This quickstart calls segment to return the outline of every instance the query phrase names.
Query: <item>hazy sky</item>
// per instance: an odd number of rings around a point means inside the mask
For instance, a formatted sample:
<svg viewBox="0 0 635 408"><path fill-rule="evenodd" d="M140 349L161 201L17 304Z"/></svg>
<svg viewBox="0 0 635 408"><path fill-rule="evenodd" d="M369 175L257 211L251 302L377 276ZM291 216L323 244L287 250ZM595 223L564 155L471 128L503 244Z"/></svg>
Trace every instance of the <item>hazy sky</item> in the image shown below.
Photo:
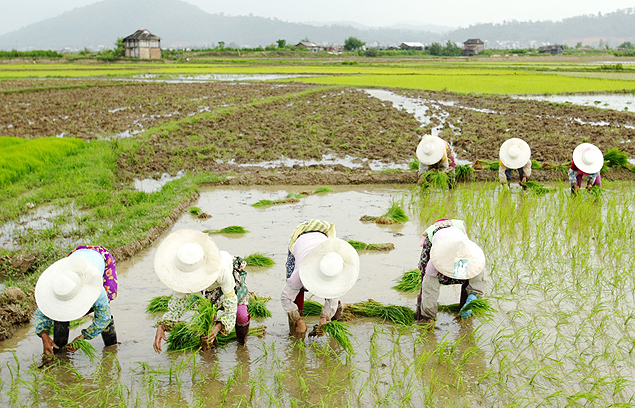
<svg viewBox="0 0 635 408"><path fill-rule="evenodd" d="M560 20L564 18L585 14L609 13L619 9L634 7L634 0L483 0L479 2L471 0L325 0L314 2L300 2L296 0L184 0L210 13L224 13L228 15L250 15L272 17L291 22L321 22L352 21L371 26L385 26L399 23L420 24L431 24L454 27L465 27L472 24L510 20L526 21L531 20ZM0 0L0 9L3 15L0 34L12 31L47 18L59 15L74 8L96 3L101 0Z"/></svg>

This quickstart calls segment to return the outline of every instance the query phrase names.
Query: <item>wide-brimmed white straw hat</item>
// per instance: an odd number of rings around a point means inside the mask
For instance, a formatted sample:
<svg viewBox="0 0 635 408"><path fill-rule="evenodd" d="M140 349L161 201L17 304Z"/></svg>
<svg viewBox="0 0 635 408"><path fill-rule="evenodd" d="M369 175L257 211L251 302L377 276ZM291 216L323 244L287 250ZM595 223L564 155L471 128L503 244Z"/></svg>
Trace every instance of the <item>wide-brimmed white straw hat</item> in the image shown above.
<svg viewBox="0 0 635 408"><path fill-rule="evenodd" d="M223 267L221 254L215 243L207 234L200 231L189 229L182 229L174 232L167 236L159 246L154 259L154 269L160 280L169 288L180 293L192 293L201 291L212 285L218 278Z"/></svg>
<svg viewBox="0 0 635 408"><path fill-rule="evenodd" d="M429 135L423 136L416 149L416 156L420 163L427 165L431 165L437 163L442 159L446 149L445 141L437 136Z"/></svg>
<svg viewBox="0 0 635 408"><path fill-rule="evenodd" d="M582 143L575 148L573 154L573 161L576 167L585 173L590 174L596 173L600 171L604 163L604 158L602 153L598 147L589 143Z"/></svg>
<svg viewBox="0 0 635 408"><path fill-rule="evenodd" d="M444 275L451 278L464 280L473 278L478 275L484 270L485 264L485 257L482 249L475 243L464 236L448 236L433 243L430 255L430 261L437 270Z"/></svg>
<svg viewBox="0 0 635 408"><path fill-rule="evenodd" d="M517 169L526 165L530 158L531 154L531 150L528 144L524 140L517 138L510 138L501 145L499 152L500 159L504 166L509 169Z"/></svg>
<svg viewBox="0 0 635 408"><path fill-rule="evenodd" d="M359 277L359 257L357 251L347 242L338 238L333 238L322 242L310 251L301 261L299 267L300 278L305 288L317 296L327 299L339 298L353 287Z"/></svg>
<svg viewBox="0 0 635 408"><path fill-rule="evenodd" d="M98 299L103 290L103 277L102 272L95 264L84 258L76 256L61 259L49 266L42 274L38 280L35 289L35 298L38 307L43 314L54 321L66 322L77 319L85 315Z"/></svg>

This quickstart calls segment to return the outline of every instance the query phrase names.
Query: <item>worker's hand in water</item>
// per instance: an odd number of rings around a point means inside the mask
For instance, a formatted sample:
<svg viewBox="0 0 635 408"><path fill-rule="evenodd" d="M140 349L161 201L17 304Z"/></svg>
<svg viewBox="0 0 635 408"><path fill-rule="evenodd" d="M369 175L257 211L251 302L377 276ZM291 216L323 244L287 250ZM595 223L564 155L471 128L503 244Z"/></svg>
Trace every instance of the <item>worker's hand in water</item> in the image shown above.
<svg viewBox="0 0 635 408"><path fill-rule="evenodd" d="M474 300L478 299L477 298L474 294L470 294L467 298L466 302L465 303L459 312L460 317L465 318L467 318L471 316L472 312L472 310L465 310L466 306Z"/></svg>

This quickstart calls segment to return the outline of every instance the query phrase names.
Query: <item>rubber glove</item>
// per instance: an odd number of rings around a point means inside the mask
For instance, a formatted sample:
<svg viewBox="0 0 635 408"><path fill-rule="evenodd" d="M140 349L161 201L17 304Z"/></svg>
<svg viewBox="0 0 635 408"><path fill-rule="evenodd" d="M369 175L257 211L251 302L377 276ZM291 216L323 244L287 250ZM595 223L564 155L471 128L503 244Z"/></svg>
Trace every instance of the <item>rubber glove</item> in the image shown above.
<svg viewBox="0 0 635 408"><path fill-rule="evenodd" d="M464 310L467 305L471 302L477 298L474 294L470 294L467 298L465 303L459 312L460 317L465 318L467 318L471 316L472 312L472 310Z"/></svg>

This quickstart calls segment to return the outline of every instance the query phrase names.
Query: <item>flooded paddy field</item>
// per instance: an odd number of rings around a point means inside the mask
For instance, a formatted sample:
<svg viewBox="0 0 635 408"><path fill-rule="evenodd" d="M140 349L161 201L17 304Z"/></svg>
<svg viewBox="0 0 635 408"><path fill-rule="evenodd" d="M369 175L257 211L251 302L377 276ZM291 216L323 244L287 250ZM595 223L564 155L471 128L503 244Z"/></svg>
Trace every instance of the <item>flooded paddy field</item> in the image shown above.
<svg viewBox="0 0 635 408"><path fill-rule="evenodd" d="M152 261L160 240L118 266L119 294L112 304L120 344L104 350L99 338L91 342L100 351L94 363L78 352L47 368L41 368L41 343L32 326L25 326L11 339L0 343L0 404L7 406L37 405L126 406L453 406L628 406L635 403L635 365L631 356L635 347L635 324L632 243L635 232L633 189L629 182L606 182L600 199L582 195L572 199L566 185L554 184L545 196L502 190L494 184L462 185L455 191L421 191L385 185L335 186L332 192L308 196L298 203L261 208L250 206L259 200L284 198L288 192L312 191L312 186L218 187L203 190L194 205L213 216L203 222L185 211L172 228L216 229L238 224L250 231L244 235L213 235L218 247L240 257L263 251L277 263L271 268L249 268L248 289L273 299L267 304L274 317L251 322L268 327L264 338L249 337L245 347L233 343L212 352L155 354L152 347L156 317L144 313L150 298L171 293L154 274ZM287 240L295 225L309 218L323 218L335 223L339 237L373 243L394 242L395 249L388 252L360 252L360 280L341 300L345 304L369 299L414 308L417 298L391 289L404 271L416 268L420 252L419 243L423 229L441 217L464 219L471 238L484 248L489 285L486 295L496 310L491 318L457 319L455 314L441 312L432 333L419 326L401 327L371 319L349 320L355 354L349 355L327 336L301 344L293 342L278 298L283 287ZM381 215L396 200L405 208L411 220L401 225L384 226L358 221L362 215ZM443 287L440 303L458 302L457 287ZM307 318L309 326L317 322L317 318Z"/></svg>

